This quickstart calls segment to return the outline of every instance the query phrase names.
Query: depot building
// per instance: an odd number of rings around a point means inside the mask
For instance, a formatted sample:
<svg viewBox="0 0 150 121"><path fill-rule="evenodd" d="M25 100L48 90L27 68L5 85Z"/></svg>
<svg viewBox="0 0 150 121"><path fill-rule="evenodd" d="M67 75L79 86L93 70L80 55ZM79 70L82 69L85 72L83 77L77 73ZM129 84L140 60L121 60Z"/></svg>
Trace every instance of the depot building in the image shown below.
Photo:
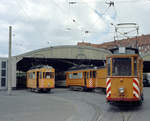
<svg viewBox="0 0 150 121"><path fill-rule="evenodd" d="M56 87L59 86L65 86L65 71L66 71L71 67L77 65L85 65L104 66L105 64L106 56L110 55L112 53L108 50L97 48L86 46L56 46L54 47L49 47L36 50L12 57L12 62L11 60L12 68L12 73L11 71L12 79L12 85L13 89L26 88L26 73L31 67L39 65L47 65L51 66L55 68L55 75ZM7 89L8 75L8 58L0 58L0 90L3 89ZM143 71L146 72L150 72L150 54L148 54L143 57L144 62L144 66Z"/></svg>
<svg viewBox="0 0 150 121"><path fill-rule="evenodd" d="M65 86L65 71L66 71L71 67L77 65L89 65L100 66L104 66L106 57L107 56L111 54L111 52L107 50L103 49L96 48L92 47L84 46L85 47L79 46L56 46L52 47L49 47L36 50L12 57L12 62L11 60L12 68L11 74L12 76L12 86L14 89L25 88L26 88L26 73L31 67L39 65L49 65L55 68L55 77L56 85L54 86ZM7 89L8 73L7 75L8 65L8 59L6 58L0 58L0 70L1 68L0 75L0 89ZM5 69L5 73L4 71Z"/></svg>

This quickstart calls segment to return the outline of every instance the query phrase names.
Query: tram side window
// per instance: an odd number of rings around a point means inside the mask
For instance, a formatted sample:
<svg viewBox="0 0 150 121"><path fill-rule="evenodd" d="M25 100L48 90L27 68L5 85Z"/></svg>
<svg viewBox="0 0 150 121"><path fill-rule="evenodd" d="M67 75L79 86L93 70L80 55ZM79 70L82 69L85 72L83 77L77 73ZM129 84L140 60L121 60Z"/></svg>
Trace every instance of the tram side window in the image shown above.
<svg viewBox="0 0 150 121"><path fill-rule="evenodd" d="M51 79L52 78L56 77L55 76L55 73L54 72L50 72Z"/></svg>
<svg viewBox="0 0 150 121"><path fill-rule="evenodd" d="M81 79L82 77L82 72L78 73L78 78Z"/></svg>
<svg viewBox="0 0 150 121"><path fill-rule="evenodd" d="M139 78L142 79L142 76L143 75L142 71L143 69L142 68L142 64L143 64L141 60L139 62ZM145 76L147 75L143 76L144 77L143 78L147 78L148 78L148 74L147 77Z"/></svg>
<svg viewBox="0 0 150 121"><path fill-rule="evenodd" d="M72 79L72 73L69 74L69 79Z"/></svg>
<svg viewBox="0 0 150 121"><path fill-rule="evenodd" d="M52 72L44 72L43 74L43 78L50 79L50 78L54 78L54 73Z"/></svg>
<svg viewBox="0 0 150 121"><path fill-rule="evenodd" d="M109 77L110 75L110 58L108 58L107 61L107 73Z"/></svg>
<svg viewBox="0 0 150 121"><path fill-rule="evenodd" d="M40 79L42 79L42 72L40 72L39 75L40 75Z"/></svg>
<svg viewBox="0 0 150 121"><path fill-rule="evenodd" d="M29 79L33 79L33 72L30 72L29 75ZM34 73L35 75L35 72Z"/></svg>
<svg viewBox="0 0 150 121"><path fill-rule="evenodd" d="M82 77L82 72L78 73L70 73L69 75L69 79L81 79Z"/></svg>
<svg viewBox="0 0 150 121"><path fill-rule="evenodd" d="M89 79L89 72L87 72L87 79Z"/></svg>
<svg viewBox="0 0 150 121"><path fill-rule="evenodd" d="M134 76L137 76L137 58L134 58Z"/></svg>
<svg viewBox="0 0 150 121"><path fill-rule="evenodd" d="M32 74L33 79L35 79L35 72L33 72L33 76Z"/></svg>
<svg viewBox="0 0 150 121"><path fill-rule="evenodd" d="M93 77L92 72L91 70L90 72L90 78L92 78Z"/></svg>
<svg viewBox="0 0 150 121"><path fill-rule="evenodd" d="M50 79L50 72L44 72L43 74L43 78L48 79Z"/></svg>
<svg viewBox="0 0 150 121"><path fill-rule="evenodd" d="M96 71L93 71L93 78L96 78Z"/></svg>
<svg viewBox="0 0 150 121"><path fill-rule="evenodd" d="M48 79L52 78L50 76L50 72L46 72L46 78Z"/></svg>
<svg viewBox="0 0 150 121"><path fill-rule="evenodd" d="M73 79L78 79L78 73L73 73Z"/></svg>
<svg viewBox="0 0 150 121"><path fill-rule="evenodd" d="M43 77L45 80L46 76L45 72L43 72L43 73Z"/></svg>

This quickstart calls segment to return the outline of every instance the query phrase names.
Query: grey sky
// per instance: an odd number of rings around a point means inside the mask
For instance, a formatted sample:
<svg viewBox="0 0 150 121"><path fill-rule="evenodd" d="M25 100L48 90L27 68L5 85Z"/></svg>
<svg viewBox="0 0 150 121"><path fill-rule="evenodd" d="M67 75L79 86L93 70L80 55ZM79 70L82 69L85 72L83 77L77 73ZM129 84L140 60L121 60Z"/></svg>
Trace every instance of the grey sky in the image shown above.
<svg viewBox="0 0 150 121"><path fill-rule="evenodd" d="M108 10L108 5L102 0L0 0L0 33L1 31L0 40L0 55L1 57L5 56L6 58L8 51L8 28L11 24L13 28L13 53L11 54L15 55L23 53L29 51L50 46L65 45L74 45L81 41L95 43L99 43L111 41L113 40L113 29L110 25L111 21L115 24L122 22L136 22L140 27L140 34L150 34L149 24L150 16L149 17L150 9L150 0L115 0L115 7L111 6ZM70 5L68 3L68 1L74 1L78 4ZM90 33L85 33L86 30Z"/></svg>

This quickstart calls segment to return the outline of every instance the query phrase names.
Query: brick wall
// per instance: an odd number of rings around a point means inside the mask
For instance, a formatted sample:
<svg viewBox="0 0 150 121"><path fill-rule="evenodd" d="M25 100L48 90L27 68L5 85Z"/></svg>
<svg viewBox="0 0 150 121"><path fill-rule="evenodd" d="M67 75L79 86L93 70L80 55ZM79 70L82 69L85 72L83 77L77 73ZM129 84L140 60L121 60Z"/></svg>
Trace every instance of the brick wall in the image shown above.
<svg viewBox="0 0 150 121"><path fill-rule="evenodd" d="M127 39L116 41L107 42L100 44L95 44L83 42L80 42L76 45L81 46L90 46L98 48L109 49L119 46L132 47L136 47L136 44L139 49L140 54L143 55L150 54L150 34L147 35L142 35L136 38L137 37L133 38Z"/></svg>

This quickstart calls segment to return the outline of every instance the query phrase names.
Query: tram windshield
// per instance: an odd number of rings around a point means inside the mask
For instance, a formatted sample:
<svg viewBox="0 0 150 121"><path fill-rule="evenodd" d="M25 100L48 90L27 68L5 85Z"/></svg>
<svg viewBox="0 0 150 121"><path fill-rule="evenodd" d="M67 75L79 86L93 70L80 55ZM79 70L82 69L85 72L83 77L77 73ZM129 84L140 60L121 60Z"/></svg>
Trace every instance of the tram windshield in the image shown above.
<svg viewBox="0 0 150 121"><path fill-rule="evenodd" d="M131 71L132 73L131 68L131 58L112 58L112 76L131 76Z"/></svg>

